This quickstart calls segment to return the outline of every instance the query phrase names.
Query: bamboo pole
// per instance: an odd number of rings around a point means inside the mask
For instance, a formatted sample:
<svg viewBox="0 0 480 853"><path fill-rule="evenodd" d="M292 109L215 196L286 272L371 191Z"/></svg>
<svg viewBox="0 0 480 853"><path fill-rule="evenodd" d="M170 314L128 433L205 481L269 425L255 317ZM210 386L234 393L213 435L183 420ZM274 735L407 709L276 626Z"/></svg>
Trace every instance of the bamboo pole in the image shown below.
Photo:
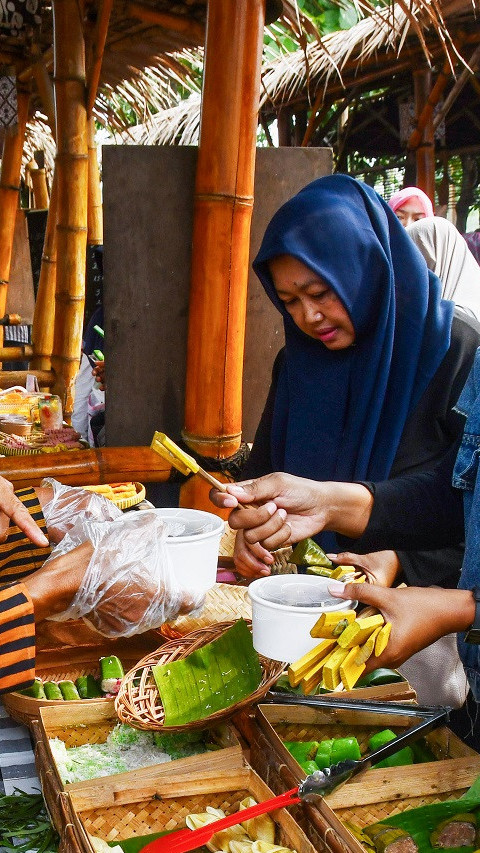
<svg viewBox="0 0 480 853"><path fill-rule="evenodd" d="M87 214L87 241L88 245L99 245L103 244L103 215L101 185L97 154L97 148L95 140L95 122L93 116L89 116L87 123L88 145L88 191Z"/></svg>
<svg viewBox="0 0 480 853"><path fill-rule="evenodd" d="M435 205L435 165L434 134L432 116L433 110L425 121L421 141L415 150L416 160L416 185L424 191ZM418 121L427 104L431 89L431 69L424 68L414 71L414 91L416 120Z"/></svg>
<svg viewBox="0 0 480 853"><path fill-rule="evenodd" d="M472 54L469 61L469 67L464 69L456 81L444 102L434 121L434 128L435 130L447 114L458 96L468 81L475 78L473 76L480 64L480 44Z"/></svg>
<svg viewBox="0 0 480 853"><path fill-rule="evenodd" d="M30 171L35 209L47 209L49 205L49 196L46 178L46 172L44 168L31 168Z"/></svg>
<svg viewBox="0 0 480 853"><path fill-rule="evenodd" d="M37 45L34 55L38 57L32 69L33 75L43 108L47 117L48 121L53 136L55 139L55 106L53 84L47 68L44 56L40 53L40 49Z"/></svg>
<svg viewBox="0 0 480 853"><path fill-rule="evenodd" d="M147 5L137 2L130 2L127 6L127 15L130 15L146 23L157 25L172 32L181 34L196 44L203 44L205 37L205 31L203 26L199 23L184 15L177 15L159 11Z"/></svg>
<svg viewBox="0 0 480 853"><path fill-rule="evenodd" d="M191 290L190 296L184 439L194 451L208 457L225 458L237 451L241 441L242 383L250 229L253 200L256 131L260 90L260 67L263 42L264 0L210 0L208 7L207 34L202 106L201 134L195 187Z"/></svg>
<svg viewBox="0 0 480 853"><path fill-rule="evenodd" d="M54 338L57 247L57 205L58 193L57 166L55 168L42 256L39 283L35 305L32 330L32 339L34 355L30 362L31 369L50 370Z"/></svg>
<svg viewBox="0 0 480 853"><path fill-rule="evenodd" d="M87 115L91 115L97 94L108 28L111 12L113 5L113 0L101 0L99 8L92 41L92 63L88 78L87 107Z"/></svg>
<svg viewBox="0 0 480 853"><path fill-rule="evenodd" d="M55 380L54 373L50 371L30 370L26 371L19 370L21 371L6 371L0 372L0 388L9 388L18 385L25 386L27 376L33 374L37 378L39 385L47 387L52 387ZM10 360L10 348L1 349L2 352L7 352Z"/></svg>
<svg viewBox="0 0 480 853"><path fill-rule="evenodd" d="M5 314L16 218L19 202L20 180L20 174L26 123L28 113L29 95L23 92L18 92L18 123L14 131L6 131L1 164L0 181L0 318ZM3 341L3 327L0 327L0 346Z"/></svg>
<svg viewBox="0 0 480 853"><path fill-rule="evenodd" d="M56 305L52 365L57 377L54 390L62 399L65 418L69 420L73 411L74 382L80 360L85 292L88 167L85 76L85 55L81 13L77 0L53 0L54 42L54 79L57 129L57 152L56 165L58 188Z"/></svg>
<svg viewBox="0 0 480 853"><path fill-rule="evenodd" d="M0 347L0 361L24 361L29 359L33 354L33 350L32 346L27 344L27 345L14 346L10 347ZM9 376L11 372L7 372ZM2 375L0 372L0 378Z"/></svg>
<svg viewBox="0 0 480 853"><path fill-rule="evenodd" d="M27 456L19 456L0 458L0 475L13 482L16 488L38 485L44 477L52 476L68 485L84 485L127 481L152 482L163 482L167 480L171 471L170 464L148 447L130 447L112 448L107 447L81 450L72 450L54 454L43 453Z"/></svg>

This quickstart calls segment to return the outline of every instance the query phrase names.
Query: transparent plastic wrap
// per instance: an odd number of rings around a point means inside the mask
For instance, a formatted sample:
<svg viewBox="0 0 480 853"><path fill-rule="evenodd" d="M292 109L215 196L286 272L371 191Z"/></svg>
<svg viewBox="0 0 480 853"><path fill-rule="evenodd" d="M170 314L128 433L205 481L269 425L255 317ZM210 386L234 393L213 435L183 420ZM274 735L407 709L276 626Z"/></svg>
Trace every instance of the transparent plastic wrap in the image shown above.
<svg viewBox="0 0 480 853"><path fill-rule="evenodd" d="M116 507L114 503L103 496L86 490L80 487L74 487L66 486L52 478L44 478L41 483L42 487L51 487L53 491L52 498L43 506L43 513L50 536L55 541L59 541L75 524L80 512L86 521L112 521L121 517L122 513L120 509Z"/></svg>
<svg viewBox="0 0 480 853"><path fill-rule="evenodd" d="M49 561L88 541L93 545L93 552L81 585L67 610L50 618L60 621L83 618L86 623L103 635L112 638L129 636L155 628L183 613L197 609L203 604L204 593L182 588L172 568L165 542L167 537L166 526L153 509L122 516L118 520L99 522L80 517L51 554Z"/></svg>

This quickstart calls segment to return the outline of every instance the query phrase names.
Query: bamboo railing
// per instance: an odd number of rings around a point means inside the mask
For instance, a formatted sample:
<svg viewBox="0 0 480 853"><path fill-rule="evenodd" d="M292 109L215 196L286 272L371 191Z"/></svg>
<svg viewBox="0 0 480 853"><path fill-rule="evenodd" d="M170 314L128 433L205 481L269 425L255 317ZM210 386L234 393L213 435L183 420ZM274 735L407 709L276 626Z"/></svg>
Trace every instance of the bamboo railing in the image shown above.
<svg viewBox="0 0 480 853"><path fill-rule="evenodd" d="M54 454L39 454L27 456L15 456L0 458L0 475L13 482L16 488L38 485L44 477L52 476L68 485L84 485L127 481L154 482L163 482L168 479L171 469L168 463L148 447L132 447L110 448L106 447L81 450L72 450Z"/></svg>
<svg viewBox="0 0 480 853"><path fill-rule="evenodd" d="M0 177L0 318L5 313L14 237L16 216L19 203L20 177L21 164L27 117L28 113L29 95L23 92L18 92L18 124L14 132L6 131L3 149ZM3 327L0 327L0 345L3 341Z"/></svg>
<svg viewBox="0 0 480 853"><path fill-rule="evenodd" d="M225 458L236 452L241 440L242 402L242 382L250 229L253 201L256 134L260 87L260 68L263 42L264 0L209 0L200 140L195 189L191 284L189 318L184 439L194 451L206 457Z"/></svg>
<svg viewBox="0 0 480 853"><path fill-rule="evenodd" d="M58 186L57 248L57 263L54 342L52 358L52 365L56 375L54 390L62 399L65 418L69 420L73 411L74 382L80 360L85 292L85 261L86 255L88 166L85 75L85 53L81 11L76 0L53 0L54 40L54 81L57 133L57 148L56 167Z"/></svg>

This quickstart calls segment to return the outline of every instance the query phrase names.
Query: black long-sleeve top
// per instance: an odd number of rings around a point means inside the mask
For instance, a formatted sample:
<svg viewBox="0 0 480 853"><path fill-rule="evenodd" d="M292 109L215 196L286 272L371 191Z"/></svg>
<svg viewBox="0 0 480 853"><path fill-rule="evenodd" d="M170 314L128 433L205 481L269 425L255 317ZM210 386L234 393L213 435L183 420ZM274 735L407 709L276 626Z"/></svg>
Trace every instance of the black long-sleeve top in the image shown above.
<svg viewBox="0 0 480 853"><path fill-rule="evenodd" d="M462 502L450 483L457 446L464 427L464 418L454 408L467 377L480 341L480 325L474 320L456 312L452 323L451 342L449 349L435 375L406 423L388 481L375 487L377 497L369 526L364 536L356 540L338 537L339 549L360 553L388 549L396 550L401 563L403 578L410 585L423 586L436 585L453 588L457 586L464 552ZM278 376L285 352L281 350L275 362L270 390L256 435L251 454L242 472L242 478L258 477L272 472L270 437ZM442 477L446 477L444 487L455 510L453 524L449 513L431 492L438 477ZM426 505L431 499L437 506L436 518L443 521L442 539L437 539L431 529L431 510ZM453 460L436 469L454 445ZM409 536L409 526L415 512L415 528L419 535ZM423 473L427 476L409 481L410 475ZM403 480L396 490L395 480L399 476ZM427 521L422 528L421 517ZM399 501L404 510L399 512ZM444 473L450 465L449 475Z"/></svg>

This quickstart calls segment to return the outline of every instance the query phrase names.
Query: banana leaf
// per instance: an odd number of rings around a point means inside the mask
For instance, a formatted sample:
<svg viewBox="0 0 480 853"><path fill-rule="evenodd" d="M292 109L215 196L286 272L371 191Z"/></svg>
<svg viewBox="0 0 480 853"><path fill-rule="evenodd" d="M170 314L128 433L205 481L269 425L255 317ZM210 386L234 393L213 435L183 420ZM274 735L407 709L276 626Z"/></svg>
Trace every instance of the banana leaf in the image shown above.
<svg viewBox="0 0 480 853"><path fill-rule="evenodd" d="M297 565L319 566L329 568L333 568L333 564L319 545L313 539L307 538L298 543L295 547L289 561Z"/></svg>
<svg viewBox="0 0 480 853"><path fill-rule="evenodd" d="M157 833L154 833L143 836L134 836L127 839L119 840L108 842L110 847L120 846L125 853L139 853L146 845L155 840L176 831L174 830ZM208 848L204 847L201 847L196 849L205 853L208 853Z"/></svg>
<svg viewBox="0 0 480 853"><path fill-rule="evenodd" d="M206 718L216 712L230 707L253 693L261 683L262 671L257 652L253 649L252 635L245 621L239 619L234 625L212 642L196 650L183 659L153 667L152 670L165 712L165 719L164 723L166 727L184 725L194 721Z"/></svg>
<svg viewBox="0 0 480 853"><path fill-rule="evenodd" d="M438 853L438 849L430 846L430 834L437 826L439 822L454 815L471 811L480 806L480 775L467 792L459 799L436 803L409 810L385 819L379 823L401 828L408 832L417 844L419 853ZM478 848L478 844L470 846L464 846L457 848L449 848L449 853L471 853Z"/></svg>

